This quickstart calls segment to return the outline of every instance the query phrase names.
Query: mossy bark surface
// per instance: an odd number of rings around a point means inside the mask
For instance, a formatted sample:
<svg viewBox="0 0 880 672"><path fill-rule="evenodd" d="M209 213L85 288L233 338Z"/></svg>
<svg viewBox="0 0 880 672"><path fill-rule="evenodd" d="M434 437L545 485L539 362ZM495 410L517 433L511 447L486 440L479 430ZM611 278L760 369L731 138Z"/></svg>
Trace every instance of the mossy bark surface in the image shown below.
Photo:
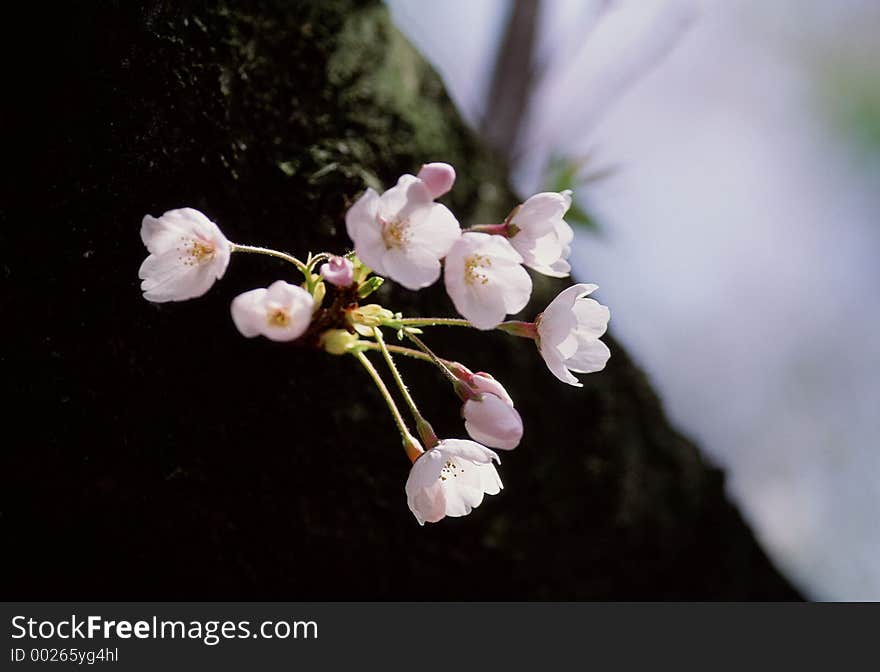
<svg viewBox="0 0 880 672"><path fill-rule="evenodd" d="M500 220L515 202L504 175L459 118L436 74L392 26L385 7L372 1L265 2L213 4L183 11L173 3L87 5L59 10L44 28L47 66L35 69L28 94L43 113L31 160L18 180L21 194L38 198L17 242L30 254L4 264L6 281L23 289L4 303L20 319L24 368L6 378L19 404L45 419L7 446L7 502L2 513L9 597L92 599L788 599L797 595L773 569L723 492L723 479L668 422L647 380L610 335L611 359L605 372L584 377L583 390L562 385L549 374L531 342L496 334L437 328L425 336L443 355L497 375L515 399L527 426L524 441L500 466L506 489L466 517L420 528L406 507L403 485L410 467L382 401L354 360L238 335L229 317L229 303L239 292L296 274L277 260L236 254L225 277L205 297L185 303L154 305L141 299L136 272L145 252L138 237L141 216L188 205L208 213L232 240L297 252L347 250L343 213L367 184L381 188L428 160L454 163L460 177L446 202L465 224ZM458 402L440 376L424 363L406 361L400 367L441 435L463 436ZM454 314L441 286L413 294L386 284L377 299L412 315ZM537 278L530 316L567 283Z"/></svg>

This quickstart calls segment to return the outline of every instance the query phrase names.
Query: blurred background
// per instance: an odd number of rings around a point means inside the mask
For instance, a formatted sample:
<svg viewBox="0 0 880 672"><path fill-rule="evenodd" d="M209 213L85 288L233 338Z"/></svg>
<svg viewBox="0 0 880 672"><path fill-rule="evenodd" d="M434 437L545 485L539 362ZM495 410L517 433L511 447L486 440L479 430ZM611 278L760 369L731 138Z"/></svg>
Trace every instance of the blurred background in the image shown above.
<svg viewBox="0 0 880 672"><path fill-rule="evenodd" d="M813 599L880 600L880 339L880 266L876 263L880 239L880 4L873 0L506 0L449 0L443 3L388 0L395 22L441 73L458 108L508 163L521 197L546 189L575 188L575 206L568 221L578 225L572 261L577 279L600 284L601 299L611 307L615 332L650 375L673 419L728 476L727 488L776 564Z"/></svg>

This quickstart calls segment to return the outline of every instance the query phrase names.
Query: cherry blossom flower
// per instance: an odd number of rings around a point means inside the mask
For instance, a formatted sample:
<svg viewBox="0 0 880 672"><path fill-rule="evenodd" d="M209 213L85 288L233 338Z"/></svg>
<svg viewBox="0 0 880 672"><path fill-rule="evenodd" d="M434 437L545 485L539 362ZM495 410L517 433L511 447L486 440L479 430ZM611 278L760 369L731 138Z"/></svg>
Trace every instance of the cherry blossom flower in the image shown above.
<svg viewBox="0 0 880 672"><path fill-rule="evenodd" d="M331 256L329 260L321 266L320 271L321 276L328 282L333 285L339 287L348 287L354 282L354 266L351 261L343 257L337 256Z"/></svg>
<svg viewBox="0 0 880 672"><path fill-rule="evenodd" d="M497 454L474 441L458 439L444 439L416 459L413 464L405 488L408 506L420 524L439 521L446 516L457 517L467 515L482 502L485 494L495 495L504 487L492 461L501 462Z"/></svg>
<svg viewBox="0 0 880 672"><path fill-rule="evenodd" d="M346 224L348 235L354 242L355 251L362 262L381 275L388 276L408 289L415 290L431 285L440 277L440 262L461 234L459 223L454 216L445 206L433 202L433 191L420 179L411 175L402 175L395 186L380 195L370 187L346 213Z"/></svg>
<svg viewBox="0 0 880 672"><path fill-rule="evenodd" d="M454 183L456 176L454 169L451 165L444 163L431 163L422 165L417 177L423 181L432 197L434 199L438 198L450 191Z"/></svg>
<svg viewBox="0 0 880 672"><path fill-rule="evenodd" d="M473 396L466 400L462 408L462 414L468 434L475 440L491 448L510 450L516 448L523 436L523 425L522 420L505 388L493 377L487 373L479 372L471 376L467 382Z"/></svg>
<svg viewBox="0 0 880 672"><path fill-rule="evenodd" d="M567 259L571 251L570 246L574 235L571 227L563 218L571 205L571 191L567 190L559 193L547 192L537 194L529 198L514 211L505 224L505 232L514 248L522 255L525 265L543 274L554 277L564 277L570 274L570 266Z"/></svg>
<svg viewBox="0 0 880 672"><path fill-rule="evenodd" d="M522 257L504 237L482 233L470 232L462 235L455 243L447 256L444 276L446 289L458 312L479 329L493 329L504 319L505 315L520 312L528 302L532 288L531 278L521 265Z"/></svg>
<svg viewBox="0 0 880 672"><path fill-rule="evenodd" d="M609 348L599 339L605 333L610 316L609 308L586 297L599 287L593 284L577 284L561 292L536 319L537 342L539 350L549 369L559 380L578 387L582 385L572 373L589 373L603 370L610 356Z"/></svg>
<svg viewBox="0 0 880 672"><path fill-rule="evenodd" d="M279 280L268 287L251 290L236 297L231 304L232 318L239 331L246 337L250 338L260 335L274 341L289 341L300 337L306 330L310 324L314 303L313 297L301 287Z"/></svg>
<svg viewBox="0 0 880 672"><path fill-rule="evenodd" d="M201 296L207 292L216 280L223 276L229 263L232 246L217 226L201 212L191 208L182 208L168 211L158 218L147 215L142 219L141 238L149 253L139 269L142 290L146 299L155 302L180 301Z"/></svg>

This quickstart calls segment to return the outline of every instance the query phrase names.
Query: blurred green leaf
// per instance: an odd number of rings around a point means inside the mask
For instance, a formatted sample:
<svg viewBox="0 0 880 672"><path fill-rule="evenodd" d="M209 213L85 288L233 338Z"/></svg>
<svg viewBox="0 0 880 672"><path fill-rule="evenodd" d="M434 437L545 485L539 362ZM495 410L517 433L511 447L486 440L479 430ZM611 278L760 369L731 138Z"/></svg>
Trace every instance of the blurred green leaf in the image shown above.
<svg viewBox="0 0 880 672"><path fill-rule="evenodd" d="M565 217L566 221L572 224L575 224L594 232L599 232L599 228L595 219L586 212L573 200L571 207Z"/></svg>
<svg viewBox="0 0 880 672"><path fill-rule="evenodd" d="M548 190L559 192L566 190L572 190L572 204L565 218L567 222L595 233L599 232L599 226L595 219L584 210L576 200L578 191L583 185L586 180L580 176L581 172L587 161L586 157L578 159L567 157L554 157L550 162L548 173L547 186Z"/></svg>

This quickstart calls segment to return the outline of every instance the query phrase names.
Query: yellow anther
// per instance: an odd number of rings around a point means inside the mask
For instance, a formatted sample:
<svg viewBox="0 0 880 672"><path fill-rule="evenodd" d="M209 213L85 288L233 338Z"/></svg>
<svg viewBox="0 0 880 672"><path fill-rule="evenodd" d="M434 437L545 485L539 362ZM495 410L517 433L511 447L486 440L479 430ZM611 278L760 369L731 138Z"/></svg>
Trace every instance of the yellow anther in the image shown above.
<svg viewBox="0 0 880 672"><path fill-rule="evenodd" d="M388 249L401 247L407 243L409 238L407 229L409 223L407 219L397 220L389 222L384 222L383 230L382 234L385 244Z"/></svg>
<svg viewBox="0 0 880 672"><path fill-rule="evenodd" d="M475 254L466 258L464 263L465 275L465 282L469 285L479 282L481 284L487 284L488 280L488 276L482 270L491 266L491 259L483 255Z"/></svg>
<svg viewBox="0 0 880 672"><path fill-rule="evenodd" d="M290 316L288 312L281 308L277 308L267 314L267 321L269 325L279 327L287 327L290 323Z"/></svg>

